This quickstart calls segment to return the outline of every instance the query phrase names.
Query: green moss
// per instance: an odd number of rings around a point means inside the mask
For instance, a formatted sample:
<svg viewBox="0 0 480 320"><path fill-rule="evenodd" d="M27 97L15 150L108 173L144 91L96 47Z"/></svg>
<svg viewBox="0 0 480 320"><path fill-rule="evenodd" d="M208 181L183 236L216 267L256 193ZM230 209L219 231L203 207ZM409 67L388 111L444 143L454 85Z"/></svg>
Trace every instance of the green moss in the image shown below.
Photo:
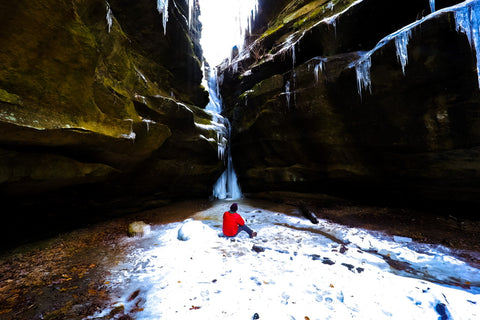
<svg viewBox="0 0 480 320"><path fill-rule="evenodd" d="M262 81L258 83L250 90L244 93L246 95L254 97L259 96L263 96L272 95L273 93L281 91L284 85L283 79L283 75L275 75Z"/></svg>
<svg viewBox="0 0 480 320"><path fill-rule="evenodd" d="M276 25L271 28L267 29L261 36L259 39L261 40L269 36L270 36L275 33L279 30L283 28L285 24L281 23L277 25Z"/></svg>
<svg viewBox="0 0 480 320"><path fill-rule="evenodd" d="M7 92L6 90L0 89L0 101L5 102L11 104L15 104L19 105L23 104L21 102L20 96Z"/></svg>

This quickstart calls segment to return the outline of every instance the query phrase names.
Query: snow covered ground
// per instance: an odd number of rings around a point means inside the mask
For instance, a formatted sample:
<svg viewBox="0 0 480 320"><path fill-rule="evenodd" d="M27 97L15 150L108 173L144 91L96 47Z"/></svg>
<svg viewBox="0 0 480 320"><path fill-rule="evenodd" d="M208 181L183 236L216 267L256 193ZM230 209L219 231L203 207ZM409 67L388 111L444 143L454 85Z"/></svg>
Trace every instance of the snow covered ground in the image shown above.
<svg viewBox="0 0 480 320"><path fill-rule="evenodd" d="M240 201L238 211L259 236L251 240L245 232L233 239L219 237L223 212L227 210L231 202L221 201L212 208L194 215L190 221L151 226L151 233L142 238L124 238L132 248L130 254L113 269L105 285L111 294L112 305L92 318L100 319L119 309L137 319L276 319L302 320L327 319L480 319L480 271L453 257L447 247L419 244L407 238L389 236L360 229L351 228L321 220L316 226L304 218L256 208Z"/></svg>

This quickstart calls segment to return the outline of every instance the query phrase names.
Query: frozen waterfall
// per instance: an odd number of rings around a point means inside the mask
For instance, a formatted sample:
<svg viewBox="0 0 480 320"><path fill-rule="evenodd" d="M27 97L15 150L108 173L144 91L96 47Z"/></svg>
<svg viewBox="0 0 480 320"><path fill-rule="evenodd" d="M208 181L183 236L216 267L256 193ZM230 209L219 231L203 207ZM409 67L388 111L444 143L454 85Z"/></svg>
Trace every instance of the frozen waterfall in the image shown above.
<svg viewBox="0 0 480 320"><path fill-rule="evenodd" d="M231 153L231 149L229 144L231 136L231 127L228 119L220 115L222 111L222 104L217 77L217 73L215 67L208 72L209 75L207 84L210 100L206 108L206 110L212 113L214 118L214 121L221 124L217 133L218 141L218 155L221 160L226 161L226 169L222 174L215 184L213 190L213 196L218 199L237 199L242 198L242 194L234 168ZM207 70L204 71L206 74Z"/></svg>

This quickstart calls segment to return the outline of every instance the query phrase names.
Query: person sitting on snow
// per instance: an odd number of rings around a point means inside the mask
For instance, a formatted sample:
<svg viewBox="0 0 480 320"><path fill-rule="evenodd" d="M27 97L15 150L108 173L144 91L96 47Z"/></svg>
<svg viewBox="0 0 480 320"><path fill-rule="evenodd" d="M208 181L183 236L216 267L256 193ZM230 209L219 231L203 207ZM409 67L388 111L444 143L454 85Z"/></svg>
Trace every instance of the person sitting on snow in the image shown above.
<svg viewBox="0 0 480 320"><path fill-rule="evenodd" d="M255 232L246 225L244 219L237 213L238 207L237 203L233 203L230 207L230 210L225 212L223 216L223 234L228 237L234 237L242 231L244 231L249 234L250 238L256 237L257 233Z"/></svg>

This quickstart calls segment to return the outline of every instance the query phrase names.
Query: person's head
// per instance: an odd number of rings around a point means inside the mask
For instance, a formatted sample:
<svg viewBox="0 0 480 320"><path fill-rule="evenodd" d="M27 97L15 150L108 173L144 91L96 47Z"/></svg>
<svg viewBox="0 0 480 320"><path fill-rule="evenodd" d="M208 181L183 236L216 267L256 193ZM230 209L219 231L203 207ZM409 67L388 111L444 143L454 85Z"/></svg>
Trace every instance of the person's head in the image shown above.
<svg viewBox="0 0 480 320"><path fill-rule="evenodd" d="M233 203L230 207L230 212L234 213L238 210L238 206L237 203Z"/></svg>

